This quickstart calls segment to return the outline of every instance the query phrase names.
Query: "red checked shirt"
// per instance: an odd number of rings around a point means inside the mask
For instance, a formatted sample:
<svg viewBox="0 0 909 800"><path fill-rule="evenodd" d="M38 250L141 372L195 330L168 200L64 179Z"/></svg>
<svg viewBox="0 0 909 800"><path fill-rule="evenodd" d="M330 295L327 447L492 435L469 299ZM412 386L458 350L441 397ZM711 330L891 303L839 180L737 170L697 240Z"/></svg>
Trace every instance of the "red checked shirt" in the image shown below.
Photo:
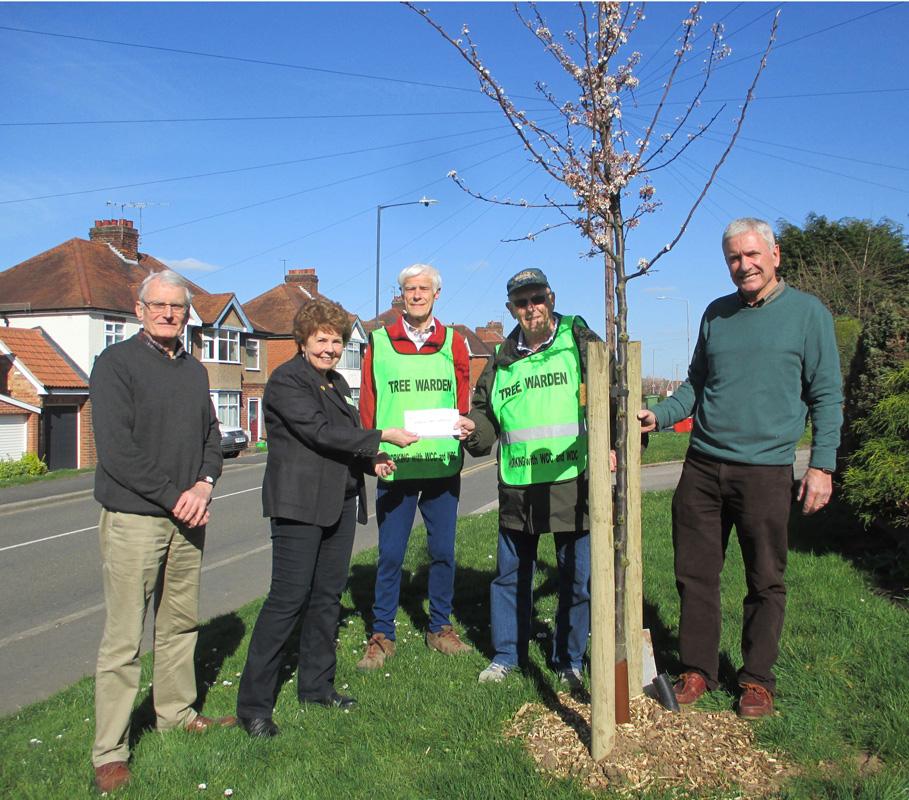
<svg viewBox="0 0 909 800"><path fill-rule="evenodd" d="M447 329L439 320L434 319L432 325L434 329L419 349L408 335L402 317L386 328L394 351L403 354L418 356L437 353L444 344ZM466 415L470 408L469 355L464 337L453 329L452 352L455 371L458 409L460 413ZM367 347L363 361L359 405L361 420L364 428L375 428L376 399L371 347Z"/></svg>

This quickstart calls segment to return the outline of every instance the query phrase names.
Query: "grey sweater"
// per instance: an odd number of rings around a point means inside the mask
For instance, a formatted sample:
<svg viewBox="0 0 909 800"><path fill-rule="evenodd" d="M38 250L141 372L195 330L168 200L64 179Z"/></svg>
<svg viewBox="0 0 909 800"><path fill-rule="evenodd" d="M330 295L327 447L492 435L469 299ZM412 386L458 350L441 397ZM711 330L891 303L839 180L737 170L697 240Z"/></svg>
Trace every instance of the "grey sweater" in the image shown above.
<svg viewBox="0 0 909 800"><path fill-rule="evenodd" d="M98 461L95 480L94 497L108 510L153 516L168 516L182 493L204 475L217 479L221 472L220 431L209 393L208 377L205 368L189 353L170 360L135 336L109 347L97 358L89 380L93 424Z"/></svg>

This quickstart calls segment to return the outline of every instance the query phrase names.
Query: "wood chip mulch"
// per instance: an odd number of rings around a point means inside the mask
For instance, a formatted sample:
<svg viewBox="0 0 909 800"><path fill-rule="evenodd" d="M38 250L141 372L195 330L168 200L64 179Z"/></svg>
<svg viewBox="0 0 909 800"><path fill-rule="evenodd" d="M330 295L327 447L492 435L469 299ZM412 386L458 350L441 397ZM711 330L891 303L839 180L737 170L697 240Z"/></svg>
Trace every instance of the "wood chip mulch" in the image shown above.
<svg viewBox="0 0 909 800"><path fill-rule="evenodd" d="M707 712L685 709L680 713L669 713L655 700L642 695L631 701L631 723L617 726L615 748L599 764L590 757L590 706L568 693L560 693L556 710L537 704L526 703L515 715L505 732L506 737L521 738L540 770L561 777L574 777L591 790L609 789L625 797L636 797L646 789L672 790L673 796L681 798L704 792L729 791L728 797L743 800L760 800L778 791L784 779L796 771L794 765L756 747L751 727L732 712Z"/></svg>

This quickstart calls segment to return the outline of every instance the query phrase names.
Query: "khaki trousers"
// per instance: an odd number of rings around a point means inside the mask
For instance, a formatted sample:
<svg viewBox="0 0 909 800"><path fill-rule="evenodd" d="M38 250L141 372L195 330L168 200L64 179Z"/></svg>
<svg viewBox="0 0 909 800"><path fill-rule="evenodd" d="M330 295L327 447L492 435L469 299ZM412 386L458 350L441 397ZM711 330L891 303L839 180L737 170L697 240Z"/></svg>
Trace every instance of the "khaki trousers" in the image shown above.
<svg viewBox="0 0 909 800"><path fill-rule="evenodd" d="M205 528L184 529L170 519L102 510L99 526L106 614L106 621L96 667L95 707L96 727L92 758L94 766L128 760L130 719L139 686L141 668L139 656L147 609L153 596L155 600L153 695L158 730L186 726L198 713L191 707L196 698L194 655L198 634L198 603Z"/></svg>

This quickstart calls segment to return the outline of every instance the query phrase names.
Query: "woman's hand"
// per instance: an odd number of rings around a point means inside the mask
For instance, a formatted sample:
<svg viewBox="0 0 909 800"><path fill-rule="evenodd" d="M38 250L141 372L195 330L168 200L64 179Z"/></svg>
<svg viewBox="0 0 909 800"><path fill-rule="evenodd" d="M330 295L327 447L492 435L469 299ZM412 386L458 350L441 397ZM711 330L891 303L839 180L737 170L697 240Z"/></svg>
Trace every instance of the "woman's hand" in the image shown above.
<svg viewBox="0 0 909 800"><path fill-rule="evenodd" d="M465 440L471 433L473 433L476 427L474 421L465 416L460 415L456 424L456 427L459 431L458 440Z"/></svg>
<svg viewBox="0 0 909 800"><path fill-rule="evenodd" d="M396 469L396 466L394 462L386 453L380 452L374 460L374 473L379 478L386 478L392 474Z"/></svg>
<svg viewBox="0 0 909 800"><path fill-rule="evenodd" d="M390 443L402 448L419 440L419 436L403 429L399 428L389 428L381 430L381 436L380 441Z"/></svg>

